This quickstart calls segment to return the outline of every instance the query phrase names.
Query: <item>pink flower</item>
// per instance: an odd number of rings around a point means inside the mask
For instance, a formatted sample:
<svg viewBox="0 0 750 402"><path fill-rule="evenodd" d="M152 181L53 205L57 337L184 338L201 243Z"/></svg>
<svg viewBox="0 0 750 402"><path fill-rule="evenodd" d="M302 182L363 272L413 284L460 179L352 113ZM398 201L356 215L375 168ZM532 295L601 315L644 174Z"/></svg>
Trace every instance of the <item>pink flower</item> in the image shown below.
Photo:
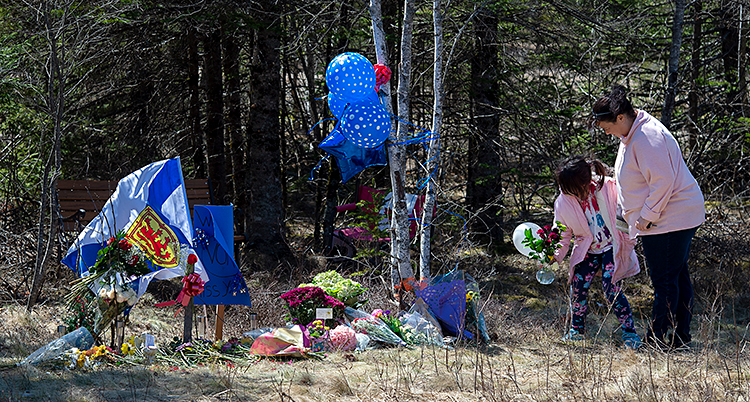
<svg viewBox="0 0 750 402"><path fill-rule="evenodd" d="M329 332L329 344L332 349L343 351L352 351L356 349L356 334L353 329L345 325L339 325Z"/></svg>

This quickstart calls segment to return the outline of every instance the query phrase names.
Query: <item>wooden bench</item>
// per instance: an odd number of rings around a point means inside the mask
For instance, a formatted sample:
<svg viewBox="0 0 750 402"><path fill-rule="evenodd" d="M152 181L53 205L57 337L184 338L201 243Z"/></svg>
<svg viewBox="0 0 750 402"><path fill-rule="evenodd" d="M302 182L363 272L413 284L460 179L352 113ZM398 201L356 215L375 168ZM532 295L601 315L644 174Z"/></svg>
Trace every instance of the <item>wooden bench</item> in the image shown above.
<svg viewBox="0 0 750 402"><path fill-rule="evenodd" d="M97 216L117 186L118 181L76 180L57 180L58 199L61 216L63 217L62 228L64 232L80 232L93 218ZM195 205L211 205L212 201L210 183L208 179L185 180L185 185L191 217ZM244 236L235 236L235 241L238 241L238 237L244 239Z"/></svg>

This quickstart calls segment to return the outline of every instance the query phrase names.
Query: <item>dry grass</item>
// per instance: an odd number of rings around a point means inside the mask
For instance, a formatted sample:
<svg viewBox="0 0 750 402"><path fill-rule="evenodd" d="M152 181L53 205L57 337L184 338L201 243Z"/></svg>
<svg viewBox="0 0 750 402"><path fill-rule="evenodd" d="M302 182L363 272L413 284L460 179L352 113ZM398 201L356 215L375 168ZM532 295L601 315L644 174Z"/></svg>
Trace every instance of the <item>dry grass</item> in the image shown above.
<svg viewBox="0 0 750 402"><path fill-rule="evenodd" d="M645 348L636 352L622 348L615 318L609 315L605 306L594 308L588 318L588 340L574 346L558 341L566 327L567 299L565 286L559 283L544 288L532 279L533 265L513 259L475 275L485 290L483 308L493 342L482 348L465 343L450 351L429 348L373 350L354 354L330 353L324 360L262 360L247 366L230 367L218 364L175 370L165 365L139 366L101 366L91 371L50 371L24 367L0 371L0 401L326 401L685 401L742 401L750 399L748 327L733 323L733 313L706 303L694 319L695 342L691 351L670 354ZM0 307L0 364L17 361L55 338L54 331L64 312L53 297L29 314L20 305L8 304ZM175 318L172 309L151 307L156 300L148 294L133 310L128 335L149 331L163 344L181 333L182 313ZM265 326L282 326L283 303L277 298L290 284L259 273L247 277L260 323ZM380 275L358 276L368 289L368 308L393 308ZM247 328L249 307L232 307L227 310L224 338L240 335ZM641 277L626 289L639 316L648 316L648 288ZM644 322L638 321L641 335Z"/></svg>

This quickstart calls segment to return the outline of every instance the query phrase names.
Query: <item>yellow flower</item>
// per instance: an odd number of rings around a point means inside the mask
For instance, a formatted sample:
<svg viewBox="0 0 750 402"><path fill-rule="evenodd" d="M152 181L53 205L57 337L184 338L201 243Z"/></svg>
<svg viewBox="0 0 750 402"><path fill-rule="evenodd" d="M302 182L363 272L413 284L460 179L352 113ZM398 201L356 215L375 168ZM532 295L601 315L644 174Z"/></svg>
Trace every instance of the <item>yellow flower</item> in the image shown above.
<svg viewBox="0 0 750 402"><path fill-rule="evenodd" d="M76 365L78 368L82 368L84 365L86 361L86 356L84 353L80 353L76 361Z"/></svg>
<svg viewBox="0 0 750 402"><path fill-rule="evenodd" d="M121 350L123 354L124 355L128 355L133 354L133 351L131 346L129 342L127 343L123 343L122 347L121 345Z"/></svg>

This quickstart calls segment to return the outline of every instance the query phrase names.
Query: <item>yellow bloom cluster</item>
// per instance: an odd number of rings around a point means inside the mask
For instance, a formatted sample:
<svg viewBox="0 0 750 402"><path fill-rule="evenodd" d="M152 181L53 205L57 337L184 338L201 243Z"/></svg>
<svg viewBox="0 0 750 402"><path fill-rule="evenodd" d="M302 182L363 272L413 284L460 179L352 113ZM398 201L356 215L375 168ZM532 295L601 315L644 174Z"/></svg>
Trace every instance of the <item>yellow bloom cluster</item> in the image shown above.
<svg viewBox="0 0 750 402"><path fill-rule="evenodd" d="M472 301L474 298L478 296L478 293L473 291L470 291L466 293L466 299L467 303Z"/></svg>
<svg viewBox="0 0 750 402"><path fill-rule="evenodd" d="M92 367L103 360L112 357L108 355L110 353L106 346L102 345L103 346L96 346L84 351L75 348L68 352L68 356L71 358L71 362L68 368L72 369L88 367ZM97 359L103 355L105 359Z"/></svg>

